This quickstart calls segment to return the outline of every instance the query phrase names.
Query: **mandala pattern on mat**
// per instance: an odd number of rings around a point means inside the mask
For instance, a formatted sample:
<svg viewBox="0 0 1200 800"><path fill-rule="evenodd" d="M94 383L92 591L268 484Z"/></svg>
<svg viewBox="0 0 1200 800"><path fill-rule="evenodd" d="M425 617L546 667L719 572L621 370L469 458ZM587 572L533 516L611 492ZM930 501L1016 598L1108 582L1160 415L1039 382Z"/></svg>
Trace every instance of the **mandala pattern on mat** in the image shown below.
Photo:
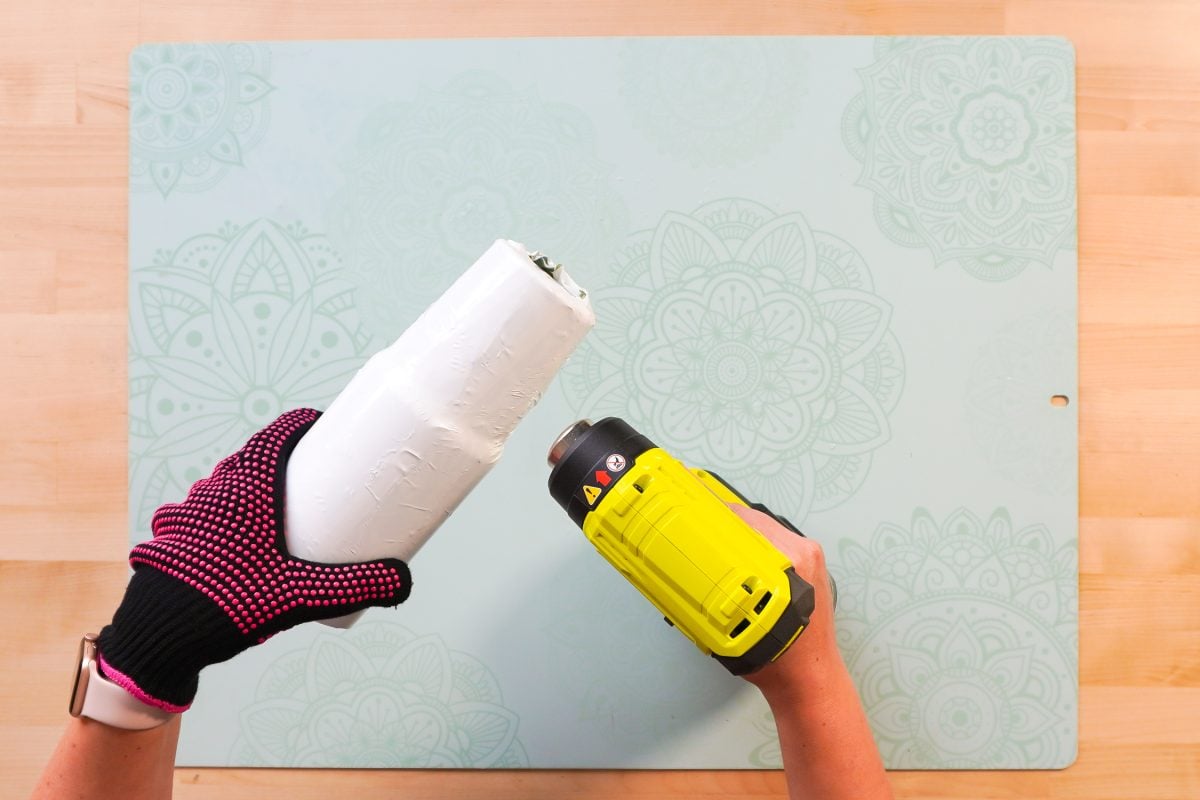
<svg viewBox="0 0 1200 800"><path fill-rule="evenodd" d="M242 167L243 154L260 141L269 123L269 51L264 45L240 44L167 44L142 46L134 50L130 58L130 180L132 191L155 189L165 198L173 191L202 191L214 185L233 167Z"/></svg>
<svg viewBox="0 0 1200 800"><path fill-rule="evenodd" d="M153 264L132 269L130 292L130 456L133 538L147 536L150 515L159 504L180 499L190 484L208 473L217 462L285 409L301 406L325 407L365 360L372 343L353 306L353 288L339 276L341 259L326 238L297 224L285 226L265 218L240 226L227 223L219 232L194 236L173 249L158 252Z"/></svg>
<svg viewBox="0 0 1200 800"><path fill-rule="evenodd" d="M714 465L742 491L800 523L810 511L831 508L855 493L866 478L874 451L890 439L889 413L895 408L902 390L904 367L901 350L890 330L891 306L874 292L869 267L851 245L830 233L814 232L799 213L779 214L750 200L730 199L712 202L689 214L667 213L655 228L636 234L619 256L614 277L591 293L599 324L565 368L561 382L579 412L594 417L617 415L634 421L646 433L692 463Z"/></svg>
<svg viewBox="0 0 1200 800"><path fill-rule="evenodd" d="M420 636L397 624L366 621L345 632L322 632L309 647L283 655L267 667L257 687L255 701L240 712L241 736L231 749L232 765L366 768L445 768L466 767L511 768L529 766L526 754L517 737L519 717L503 705L502 693L493 673L473 656L450 650L438 635Z"/></svg>
<svg viewBox="0 0 1200 800"><path fill-rule="evenodd" d="M846 110L842 129L847 147L863 166L858 183L874 192L877 220L888 237L903 245L930 248L938 265L955 261L973 276L987 280L1004 280L1019 274L1031 261L1050 267L1059 249L1075 249L1074 58L1069 44L1059 39L983 38L879 38L876 62L859 71L864 90Z"/></svg>
<svg viewBox="0 0 1200 800"><path fill-rule="evenodd" d="M558 599L546 610L541 629L547 637L545 679L554 689L551 695L572 699L571 707L560 709L567 724L571 721L567 714L574 712L580 725L587 727L587 735L642 746L654 745L681 729L697 726L712 708L740 688L717 662L700 657L694 645L664 622L663 616L632 586L593 553L586 553L587 559L560 569L547 595Z"/></svg>
<svg viewBox="0 0 1200 800"><path fill-rule="evenodd" d="M624 45L621 57L621 91L634 126L655 142L663 153L690 161L695 166L731 166L759 155L781 140L786 131L794 126L806 85L806 54L796 41L762 38L633 39Z"/></svg>
<svg viewBox="0 0 1200 800"><path fill-rule="evenodd" d="M1003 476L1024 487L1043 494L1067 494L1077 486L1076 398L1075 393L1076 355L1076 334L1074 318L1064 313L1052 312L1024 317L1006 326L981 350L971 372L966 393L967 417L977 444L990 464ZM1055 394L1067 394L1071 404L1066 408L1051 407L1048 399Z"/></svg>
<svg viewBox="0 0 1200 800"><path fill-rule="evenodd" d="M576 107L541 99L531 90L516 90L496 75L472 71L455 78L442 90L424 90L415 100L379 108L365 122L345 166L345 184L333 200L330 212L330 234L347 255L349 268L360 289L358 304L372 330L387 340L397 335L498 237L513 238L544 250L566 265L607 259L625 231L625 205L609 184L610 167L598 160L591 121Z"/></svg>
<svg viewBox="0 0 1200 800"><path fill-rule="evenodd" d="M867 546L843 538L833 570L839 582L838 635L848 665L861 694L886 765L892 768L1008 768L1065 766L1074 759L1077 722L1077 541L1059 542L1043 524L1015 530L1007 511L999 508L985 520L961 508L940 523L927 509L916 509L909 527L885 523L876 530Z"/></svg>
<svg viewBox="0 0 1200 800"><path fill-rule="evenodd" d="M755 721L754 726L757 732L766 738L752 751L749 758L751 765L766 769L779 769L783 767L783 761L776 723L772 712L768 709Z"/></svg>

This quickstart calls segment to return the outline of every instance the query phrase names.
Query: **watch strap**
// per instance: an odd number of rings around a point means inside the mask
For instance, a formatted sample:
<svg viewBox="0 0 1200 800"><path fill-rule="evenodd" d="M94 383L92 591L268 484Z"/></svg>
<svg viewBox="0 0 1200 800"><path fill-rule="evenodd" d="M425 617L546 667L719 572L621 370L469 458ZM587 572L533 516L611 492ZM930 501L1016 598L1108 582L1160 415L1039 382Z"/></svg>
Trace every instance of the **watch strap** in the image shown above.
<svg viewBox="0 0 1200 800"><path fill-rule="evenodd" d="M96 659L88 663L89 677L80 715L114 727L131 730L144 730L160 726L177 715L143 702L118 685L109 681L99 672Z"/></svg>

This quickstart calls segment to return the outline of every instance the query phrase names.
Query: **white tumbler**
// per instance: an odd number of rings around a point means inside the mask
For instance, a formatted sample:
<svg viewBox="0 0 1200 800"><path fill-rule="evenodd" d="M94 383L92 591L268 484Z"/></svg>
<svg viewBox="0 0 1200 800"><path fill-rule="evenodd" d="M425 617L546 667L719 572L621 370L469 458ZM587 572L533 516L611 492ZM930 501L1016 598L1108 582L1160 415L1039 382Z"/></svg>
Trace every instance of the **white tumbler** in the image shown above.
<svg viewBox="0 0 1200 800"><path fill-rule="evenodd" d="M350 563L392 556L408 562L499 459L510 433L548 387L556 373L596 321L588 298L559 265L517 243L499 239L394 342L369 360L300 441L290 459L286 475L285 532L288 550L297 557L325 563ZM351 626L361 612L326 622L337 627Z"/></svg>

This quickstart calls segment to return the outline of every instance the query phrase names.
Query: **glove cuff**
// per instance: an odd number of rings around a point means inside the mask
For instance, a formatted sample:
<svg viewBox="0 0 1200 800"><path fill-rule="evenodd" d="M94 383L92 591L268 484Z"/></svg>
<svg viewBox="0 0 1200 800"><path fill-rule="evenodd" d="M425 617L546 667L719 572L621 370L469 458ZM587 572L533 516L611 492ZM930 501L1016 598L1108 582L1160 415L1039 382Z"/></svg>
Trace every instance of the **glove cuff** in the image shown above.
<svg viewBox="0 0 1200 800"><path fill-rule="evenodd" d="M199 671L207 665L229 659L245 646L244 639L231 619L200 590L152 568L141 567L136 569L110 625L102 629L97 643L101 670L109 680L121 686L143 702L177 713L187 709L197 692Z"/></svg>

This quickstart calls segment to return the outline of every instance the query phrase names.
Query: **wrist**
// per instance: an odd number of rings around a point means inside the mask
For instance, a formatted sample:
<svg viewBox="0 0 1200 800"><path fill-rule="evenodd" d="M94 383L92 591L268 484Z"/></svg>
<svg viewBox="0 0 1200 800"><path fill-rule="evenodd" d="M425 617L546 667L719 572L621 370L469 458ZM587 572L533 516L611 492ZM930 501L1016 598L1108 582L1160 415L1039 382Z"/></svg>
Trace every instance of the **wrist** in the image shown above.
<svg viewBox="0 0 1200 800"><path fill-rule="evenodd" d="M96 646L97 636L89 633L82 636L75 664L75 673L68 710L72 717L92 720L101 726L124 731L141 731L157 727L179 716L170 710L148 701L102 672L99 666L100 659Z"/></svg>
<svg viewBox="0 0 1200 800"><path fill-rule="evenodd" d="M97 673L99 678L109 683L119 687L142 704L169 714L178 715L187 710L191 704L175 704L151 695L145 690L130 676L110 664L102 655L98 653L97 662Z"/></svg>
<svg viewBox="0 0 1200 800"><path fill-rule="evenodd" d="M797 642L774 663L748 678L759 688L770 706L790 706L804 699L819 695L826 687L839 681L848 674L839 650L831 637L822 637L818 631L806 631L801 638L811 632L817 635L809 642Z"/></svg>
<svg viewBox="0 0 1200 800"><path fill-rule="evenodd" d="M221 610L206 600L201 591L152 567L142 566L135 569L124 597L110 624L104 627L97 642L100 669L106 679L148 705L173 713L180 713L189 707L197 689L199 672L206 665L230 657L222 652L231 648L238 632Z"/></svg>

